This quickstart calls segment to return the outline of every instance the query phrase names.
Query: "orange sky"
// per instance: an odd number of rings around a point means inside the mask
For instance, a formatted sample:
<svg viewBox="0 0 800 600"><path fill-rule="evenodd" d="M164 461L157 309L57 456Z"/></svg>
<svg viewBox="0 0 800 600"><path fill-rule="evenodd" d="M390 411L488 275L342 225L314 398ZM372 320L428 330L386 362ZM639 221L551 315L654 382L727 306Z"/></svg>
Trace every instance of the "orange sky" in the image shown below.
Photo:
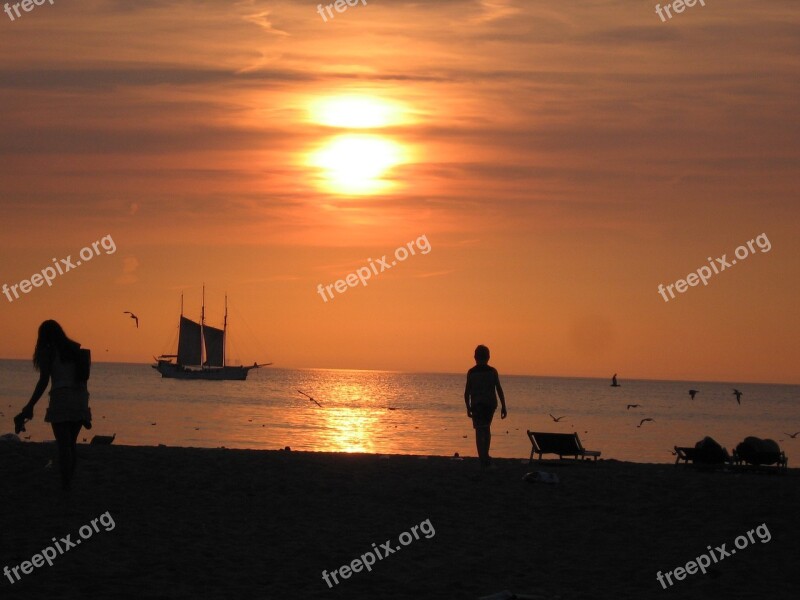
<svg viewBox="0 0 800 600"><path fill-rule="evenodd" d="M183 289L187 316L199 316L200 285L206 282L208 323L220 324L225 290L231 299L232 359L272 361L278 366L461 372L470 366L474 345L488 344L500 373L687 379L800 383L800 319L797 315L800 267L797 190L800 6L795 0L706 2L662 24L652 2L484 0L368 0L323 23L313 2L56 0L12 21L0 12L2 115L0 127L0 283L14 284L109 234L118 248L12 301L0 294L0 325L7 359L29 357L40 321L54 317L99 360L144 362L171 348ZM315 290L424 234L432 249L325 303ZM677 280L765 232L772 246L665 303L656 288ZM339 135L370 135L369 141L335 145ZM328 103L357 95L361 104ZM140 316L138 331L124 311ZM372 128L354 128L364 118Z"/></svg>

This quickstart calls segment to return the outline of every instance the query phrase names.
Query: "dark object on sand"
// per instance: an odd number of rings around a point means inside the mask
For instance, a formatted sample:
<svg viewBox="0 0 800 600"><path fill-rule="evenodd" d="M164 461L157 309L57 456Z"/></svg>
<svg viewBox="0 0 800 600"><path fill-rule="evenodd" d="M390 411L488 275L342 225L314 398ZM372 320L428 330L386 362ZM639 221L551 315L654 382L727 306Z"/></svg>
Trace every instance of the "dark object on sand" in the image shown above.
<svg viewBox="0 0 800 600"><path fill-rule="evenodd" d="M559 479L556 474L542 471L532 471L523 476L523 480L532 483L559 484Z"/></svg>
<svg viewBox="0 0 800 600"><path fill-rule="evenodd" d="M478 600L542 600L544 597L540 595L516 594L506 590L482 597Z"/></svg>
<svg viewBox="0 0 800 600"><path fill-rule="evenodd" d="M788 469L788 459L785 454L774 440L770 439L762 439L751 436L746 438L735 448L733 459L735 464L740 465L744 462L750 465L757 467L774 465L778 469Z"/></svg>
<svg viewBox="0 0 800 600"><path fill-rule="evenodd" d="M90 443L92 445L111 445L115 438L115 433L111 436L95 435L92 439Z"/></svg>
<svg viewBox="0 0 800 600"><path fill-rule="evenodd" d="M539 455L538 460L542 460L542 454L558 454L560 460L565 456L585 459L592 456L595 460L601 455L601 451L591 451L583 448L576 432L571 434L534 432L528 430L527 433L532 445L529 464L533 462L535 452Z"/></svg>

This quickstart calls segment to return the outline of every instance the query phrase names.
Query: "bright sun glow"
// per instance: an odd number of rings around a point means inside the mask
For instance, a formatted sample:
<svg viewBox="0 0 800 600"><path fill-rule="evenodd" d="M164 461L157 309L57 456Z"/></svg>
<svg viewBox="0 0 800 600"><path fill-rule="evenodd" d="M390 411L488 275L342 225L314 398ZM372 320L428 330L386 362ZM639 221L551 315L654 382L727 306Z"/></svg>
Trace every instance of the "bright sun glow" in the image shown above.
<svg viewBox="0 0 800 600"><path fill-rule="evenodd" d="M348 95L322 99L312 103L311 112L313 121L327 126L345 128L372 128L385 127L402 123L406 120L404 108L398 103L367 96Z"/></svg>
<svg viewBox="0 0 800 600"><path fill-rule="evenodd" d="M393 187L393 182L383 178L389 169L405 161L405 153L401 145L383 136L359 134L346 134L337 136L311 156L311 164L323 170L324 187L329 191L334 193L359 195L379 193Z"/></svg>

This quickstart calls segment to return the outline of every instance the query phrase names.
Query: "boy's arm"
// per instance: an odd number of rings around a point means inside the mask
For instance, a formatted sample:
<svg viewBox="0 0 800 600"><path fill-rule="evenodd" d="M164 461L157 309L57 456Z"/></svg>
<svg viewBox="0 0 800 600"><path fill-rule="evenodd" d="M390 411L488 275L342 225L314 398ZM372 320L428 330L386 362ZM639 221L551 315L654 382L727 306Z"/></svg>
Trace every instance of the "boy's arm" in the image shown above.
<svg viewBox="0 0 800 600"><path fill-rule="evenodd" d="M464 394L464 398L467 411L467 415L470 417L472 416L471 412L470 401L470 386L469 373L467 376L467 380Z"/></svg>
<svg viewBox="0 0 800 600"><path fill-rule="evenodd" d="M505 418L506 413L507 415L507 410L505 402L504 392L501 385L499 380L499 376L496 370L495 371L496 380L495 384L497 392L501 405L501 418Z"/></svg>

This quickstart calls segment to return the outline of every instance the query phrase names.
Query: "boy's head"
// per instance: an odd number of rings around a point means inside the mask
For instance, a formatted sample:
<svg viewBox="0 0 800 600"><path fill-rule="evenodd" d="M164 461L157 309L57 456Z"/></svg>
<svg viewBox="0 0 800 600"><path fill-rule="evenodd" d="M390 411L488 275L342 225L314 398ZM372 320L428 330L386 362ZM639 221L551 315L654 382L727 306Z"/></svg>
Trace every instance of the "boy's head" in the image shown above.
<svg viewBox="0 0 800 600"><path fill-rule="evenodd" d="M488 348L484 345L478 345L475 350L474 355L475 360L477 364L487 364L490 358L490 352Z"/></svg>

